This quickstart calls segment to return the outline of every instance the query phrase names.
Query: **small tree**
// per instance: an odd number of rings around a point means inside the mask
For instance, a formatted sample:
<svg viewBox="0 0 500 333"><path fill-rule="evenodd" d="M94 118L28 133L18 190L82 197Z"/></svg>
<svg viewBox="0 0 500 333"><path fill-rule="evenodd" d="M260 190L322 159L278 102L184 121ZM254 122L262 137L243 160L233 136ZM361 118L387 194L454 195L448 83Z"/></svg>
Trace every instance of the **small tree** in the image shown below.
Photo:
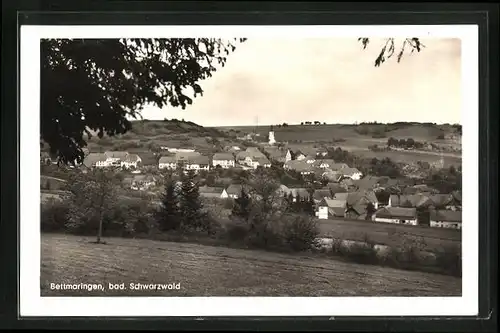
<svg viewBox="0 0 500 333"><path fill-rule="evenodd" d="M251 204L251 200L247 193L245 191L243 186L239 197L234 200L234 204L232 209L231 216L238 218L240 218L245 221L248 221L250 214Z"/></svg>
<svg viewBox="0 0 500 333"><path fill-rule="evenodd" d="M172 178L172 174L166 174L164 181L164 192L161 198L161 204L160 209L158 213L158 224L161 231L165 231L179 228L181 222L179 210L179 203L175 186L175 183Z"/></svg>
<svg viewBox="0 0 500 333"><path fill-rule="evenodd" d="M202 230L206 231L207 230L205 222L207 216L203 210L203 205L200 199L198 184L195 181L195 173L190 169L187 174L183 174L182 179L180 201L180 212L182 219L182 227L187 229Z"/></svg>
<svg viewBox="0 0 500 333"><path fill-rule="evenodd" d="M97 243L101 243L103 231L103 223L106 213L110 212L116 203L116 187L114 175L109 172L96 169L83 178L81 175L75 175L68 181L70 209L68 222L69 226L74 228L89 227L89 225L98 224L97 229Z"/></svg>
<svg viewBox="0 0 500 333"><path fill-rule="evenodd" d="M374 204L370 202L369 202L366 207L366 220L371 220L372 217L376 210Z"/></svg>

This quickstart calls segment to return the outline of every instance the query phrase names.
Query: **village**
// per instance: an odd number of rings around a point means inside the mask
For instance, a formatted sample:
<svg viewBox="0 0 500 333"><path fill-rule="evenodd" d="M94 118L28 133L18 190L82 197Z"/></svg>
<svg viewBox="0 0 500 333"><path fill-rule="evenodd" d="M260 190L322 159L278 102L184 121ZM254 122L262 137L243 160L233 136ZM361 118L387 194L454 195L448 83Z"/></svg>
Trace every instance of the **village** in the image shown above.
<svg viewBox="0 0 500 333"><path fill-rule="evenodd" d="M424 184L410 186L390 177L379 177L363 173L356 168L329 158L327 149L323 147L304 146L298 149L276 141L274 132L271 125L267 142L261 142L245 149L237 145L225 147L224 151L217 152L208 157L192 148L181 148L161 147L162 153L157 158L157 164L145 163L145 158L141 158L141 153L129 153L125 151L87 152L83 162L78 168L84 171L95 168L113 169L123 173L123 188L135 191L140 191L156 194L161 191L161 174L166 171L191 170L202 179L199 189L200 196L204 198L225 199L237 199L245 186L237 176L242 172L250 173L256 170L276 168L289 177L296 180L293 184L280 184L278 191L280 196L290 198L294 202L313 202L314 217L320 220L367 220L376 223L387 223L444 228L461 229L462 222L461 205L461 191L442 193ZM51 161L47 154L42 154L41 162L45 163ZM221 175L229 172L233 176L227 177Z"/></svg>

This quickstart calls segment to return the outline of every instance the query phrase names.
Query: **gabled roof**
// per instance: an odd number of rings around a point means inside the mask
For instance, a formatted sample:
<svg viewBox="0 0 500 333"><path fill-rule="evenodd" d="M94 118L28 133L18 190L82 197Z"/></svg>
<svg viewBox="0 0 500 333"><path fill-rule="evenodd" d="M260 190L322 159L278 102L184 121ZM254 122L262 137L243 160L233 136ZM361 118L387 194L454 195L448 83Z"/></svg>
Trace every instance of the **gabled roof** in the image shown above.
<svg viewBox="0 0 500 333"><path fill-rule="evenodd" d="M290 189L293 197L308 198L310 197L310 195L309 191L305 188L292 188Z"/></svg>
<svg viewBox="0 0 500 333"><path fill-rule="evenodd" d="M378 184L379 178L374 176L368 175L358 180L355 180L354 183L355 186L359 188L357 189L363 190L372 189Z"/></svg>
<svg viewBox="0 0 500 333"><path fill-rule="evenodd" d="M170 155L172 156L164 156L160 157L159 162L159 164L169 164L176 163L177 161L176 156Z"/></svg>
<svg viewBox="0 0 500 333"><path fill-rule="evenodd" d="M340 171L343 175L348 176L352 176L356 174L360 173L360 172L357 168L345 167L340 170Z"/></svg>
<svg viewBox="0 0 500 333"><path fill-rule="evenodd" d="M416 208L412 208L392 207L384 207L376 212L375 211L375 216L381 218L389 218L412 219L416 218Z"/></svg>
<svg viewBox="0 0 500 333"><path fill-rule="evenodd" d="M175 157L178 162L185 161L189 161L193 159L194 158L201 156L201 153L194 151L196 152L177 152L175 153Z"/></svg>
<svg viewBox="0 0 500 333"><path fill-rule="evenodd" d="M247 157L251 157L251 154L249 152L245 151L241 151L237 153L236 156L237 159L242 160L246 158Z"/></svg>
<svg viewBox="0 0 500 333"><path fill-rule="evenodd" d="M452 203L453 199L453 195L451 194L433 194L435 195L431 195L429 198L434 206L437 207L443 207L447 205Z"/></svg>
<svg viewBox="0 0 500 333"><path fill-rule="evenodd" d="M267 157L263 156L261 157L254 157L254 162L258 162L260 166L261 165L271 164L271 163Z"/></svg>
<svg viewBox="0 0 500 333"><path fill-rule="evenodd" d="M311 160L315 161L316 160L316 156L314 155L309 155L305 156L304 160Z"/></svg>
<svg viewBox="0 0 500 333"><path fill-rule="evenodd" d="M462 212L460 211L444 210L431 210L430 215L430 220L434 221L443 222L462 222Z"/></svg>
<svg viewBox="0 0 500 333"><path fill-rule="evenodd" d="M303 160L290 160L285 163L285 167L286 166L289 168L298 172L311 172L313 171L312 166Z"/></svg>
<svg viewBox="0 0 500 333"><path fill-rule="evenodd" d="M329 165L334 165L336 164L334 160L332 159L318 159L314 162L319 166L324 165L331 166Z"/></svg>
<svg viewBox="0 0 500 333"><path fill-rule="evenodd" d="M128 154L124 160L124 162L133 163L141 161L141 158L136 154Z"/></svg>
<svg viewBox="0 0 500 333"><path fill-rule="evenodd" d="M107 160L107 156L103 153L91 153L85 157L83 163L86 167L92 167L95 163L100 162L104 162Z"/></svg>
<svg viewBox="0 0 500 333"><path fill-rule="evenodd" d="M316 200L321 200L324 198L330 198L332 197L331 193L329 189L318 189L314 191L313 195L313 199Z"/></svg>
<svg viewBox="0 0 500 333"><path fill-rule="evenodd" d="M127 157L128 153L129 152L123 151L106 151L104 154L109 158L124 159Z"/></svg>
<svg viewBox="0 0 500 333"><path fill-rule="evenodd" d="M216 193L221 194L224 189L222 188L216 187L203 186L199 187L199 193Z"/></svg>
<svg viewBox="0 0 500 333"><path fill-rule="evenodd" d="M231 161L234 160L234 156L230 153L215 153L212 159L215 160L227 160Z"/></svg>
<svg viewBox="0 0 500 333"><path fill-rule="evenodd" d="M337 183L331 182L327 184L327 186L332 194L341 193L346 192L346 188L342 187L340 184Z"/></svg>
<svg viewBox="0 0 500 333"><path fill-rule="evenodd" d="M334 195L333 199L340 200L342 200L347 201L349 194L350 193L344 192L340 192L335 194Z"/></svg>
<svg viewBox="0 0 500 333"><path fill-rule="evenodd" d="M462 203L462 192L460 191L454 191L451 193L454 199L460 204Z"/></svg>
<svg viewBox="0 0 500 333"><path fill-rule="evenodd" d="M400 195L394 194L390 196L391 206L398 207L416 207L414 208L426 206L433 204L427 195L422 194L406 195Z"/></svg>
<svg viewBox="0 0 500 333"><path fill-rule="evenodd" d="M188 161L186 162L189 164L208 165L210 163L209 158L208 156L202 155L198 155L200 156L195 156L189 157Z"/></svg>
<svg viewBox="0 0 500 333"><path fill-rule="evenodd" d="M322 178L326 179L329 181L339 182L341 180L342 176L342 174L337 171L328 170L322 173Z"/></svg>
<svg viewBox="0 0 500 333"><path fill-rule="evenodd" d="M338 171L345 168L348 168L348 165L344 163L333 163L329 165L329 168L334 171Z"/></svg>

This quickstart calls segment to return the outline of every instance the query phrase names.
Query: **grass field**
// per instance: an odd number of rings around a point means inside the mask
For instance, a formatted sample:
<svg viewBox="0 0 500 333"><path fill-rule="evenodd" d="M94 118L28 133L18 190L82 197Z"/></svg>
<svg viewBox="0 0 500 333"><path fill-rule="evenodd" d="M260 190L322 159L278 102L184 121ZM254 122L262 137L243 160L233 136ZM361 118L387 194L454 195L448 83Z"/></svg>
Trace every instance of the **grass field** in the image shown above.
<svg viewBox="0 0 500 333"><path fill-rule="evenodd" d="M338 238L347 240L364 241L365 234L372 242L380 245L395 246L399 245L402 241L401 237L405 237L408 239L417 239L422 237L425 243L425 250L433 252L443 246L461 245L461 231L457 230L440 228L433 228L421 226L416 226L400 225L385 223L377 223L368 221L348 220L317 220L321 237L327 237Z"/></svg>
<svg viewBox="0 0 500 333"><path fill-rule="evenodd" d="M41 296L237 296L461 296L461 279L448 276L400 270L382 267L347 263L328 258L315 258L305 255L288 255L258 251L242 250L182 243L175 243L133 239L106 239L107 244L92 244L93 238L63 235L43 234L41 246ZM114 291L107 289L108 283L139 283L180 284L180 290L145 291L130 290ZM100 283L105 287L104 291L50 291L50 283Z"/></svg>

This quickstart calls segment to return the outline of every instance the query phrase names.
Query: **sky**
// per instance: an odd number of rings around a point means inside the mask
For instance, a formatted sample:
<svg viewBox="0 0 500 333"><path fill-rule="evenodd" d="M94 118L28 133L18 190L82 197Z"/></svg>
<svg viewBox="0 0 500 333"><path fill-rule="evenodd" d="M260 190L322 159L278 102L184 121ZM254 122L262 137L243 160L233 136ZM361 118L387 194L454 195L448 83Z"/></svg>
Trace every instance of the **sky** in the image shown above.
<svg viewBox="0 0 500 333"><path fill-rule="evenodd" d="M168 107L162 109L147 106L142 113L143 118L152 119L174 118L192 121L203 126L235 126L277 124L285 122L292 124L304 121L318 121L330 123L383 122L412 121L416 122L461 123L461 43L459 39L420 39L425 46L420 52L406 53L398 64L396 55L378 67L374 67L374 62L384 43L385 39L373 39L365 50L356 38L271 38L249 39L228 56L226 66L218 70L211 78L201 81L204 94L195 98L192 104L185 109ZM396 39L396 51L402 46L403 39Z"/></svg>

